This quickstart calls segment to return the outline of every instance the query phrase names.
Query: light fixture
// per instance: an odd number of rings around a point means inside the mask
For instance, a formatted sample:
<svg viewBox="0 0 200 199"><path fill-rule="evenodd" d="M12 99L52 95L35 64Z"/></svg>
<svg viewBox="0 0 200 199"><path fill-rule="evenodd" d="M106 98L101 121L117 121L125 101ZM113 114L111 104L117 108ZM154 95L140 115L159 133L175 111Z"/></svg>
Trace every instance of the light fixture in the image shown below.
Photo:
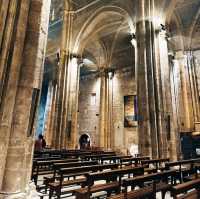
<svg viewBox="0 0 200 199"><path fill-rule="evenodd" d="M171 40L171 36L169 31L167 29L165 25L161 24L160 25L159 33L163 34L168 41Z"/></svg>
<svg viewBox="0 0 200 199"><path fill-rule="evenodd" d="M114 70L110 70L108 73L109 80L110 78L111 80L114 76Z"/></svg>
<svg viewBox="0 0 200 199"><path fill-rule="evenodd" d="M166 31L166 29L165 25L161 24L160 23L161 29L162 31Z"/></svg>
<svg viewBox="0 0 200 199"><path fill-rule="evenodd" d="M131 33L131 43L134 47L136 44L136 35L133 33Z"/></svg>

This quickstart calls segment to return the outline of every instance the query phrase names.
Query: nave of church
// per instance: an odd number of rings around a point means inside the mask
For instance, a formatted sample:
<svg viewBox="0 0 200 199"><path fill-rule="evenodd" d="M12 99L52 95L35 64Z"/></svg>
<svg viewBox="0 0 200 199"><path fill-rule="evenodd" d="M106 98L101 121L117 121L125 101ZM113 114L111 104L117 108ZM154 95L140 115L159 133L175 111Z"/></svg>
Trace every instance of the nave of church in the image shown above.
<svg viewBox="0 0 200 199"><path fill-rule="evenodd" d="M200 0L0 0L0 199L42 199L67 198L88 199L92 198L125 199L200 199Z"/></svg>

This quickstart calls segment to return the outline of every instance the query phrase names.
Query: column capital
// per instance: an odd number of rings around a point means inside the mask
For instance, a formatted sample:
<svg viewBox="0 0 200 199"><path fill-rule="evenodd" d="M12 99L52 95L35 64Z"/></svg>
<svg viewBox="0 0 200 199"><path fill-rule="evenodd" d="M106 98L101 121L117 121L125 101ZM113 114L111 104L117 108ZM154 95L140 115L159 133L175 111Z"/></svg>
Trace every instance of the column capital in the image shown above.
<svg viewBox="0 0 200 199"><path fill-rule="evenodd" d="M100 68L99 71L99 76L101 77L105 77L107 73L107 72L106 68Z"/></svg>

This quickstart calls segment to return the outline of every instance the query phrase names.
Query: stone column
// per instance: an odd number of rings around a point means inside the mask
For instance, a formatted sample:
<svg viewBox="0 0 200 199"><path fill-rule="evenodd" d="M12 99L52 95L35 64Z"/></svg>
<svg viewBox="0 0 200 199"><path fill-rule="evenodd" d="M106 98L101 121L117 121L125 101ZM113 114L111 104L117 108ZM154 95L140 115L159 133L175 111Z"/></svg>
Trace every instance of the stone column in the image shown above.
<svg viewBox="0 0 200 199"><path fill-rule="evenodd" d="M63 142L65 141L66 137L66 126L67 118L66 120L67 107L66 107L68 96L69 81L68 68L70 56L70 49L72 33L72 18L71 5L71 1L69 0L65 0L64 10L63 25L62 31L61 48L61 54L59 64L58 74L57 87L56 103L55 114L54 130L56 133L55 148L59 149L63 147Z"/></svg>
<svg viewBox="0 0 200 199"><path fill-rule="evenodd" d="M158 110L159 122L159 144L160 156L164 158L169 157L171 157L171 159L176 160L177 158L177 153L178 149L177 144L177 135L178 131L177 124L175 120L175 115L173 114L172 101L172 97L170 79L170 68L168 55L167 38L166 32L165 30L161 30L157 33L156 38L156 47L157 51L155 51L155 54L157 58L156 60L157 76L157 83L159 88L158 92L159 106Z"/></svg>
<svg viewBox="0 0 200 199"><path fill-rule="evenodd" d="M137 82L138 104L138 123L139 145L139 150L142 155L146 155L151 156L155 158L159 156L158 143L157 114L157 103L156 99L158 99L156 96L157 89L155 81L156 81L155 72L155 66L154 43L154 32L151 13L152 7L152 1L148 0L139 0L138 3L138 11L136 31L138 60L137 73Z"/></svg>
<svg viewBox="0 0 200 199"><path fill-rule="evenodd" d="M191 129L191 121L193 120L193 116L191 106L191 100L188 99L192 96L191 95L190 90L188 86L188 83L186 73L187 60L187 56L185 56L183 52L180 51L176 53L175 57L175 61L177 65L178 68L179 66L180 78L180 91L183 105L181 109L179 109L179 116L183 118L183 119L181 122L180 130L183 131L190 131Z"/></svg>
<svg viewBox="0 0 200 199"><path fill-rule="evenodd" d="M199 120L199 103L197 81L195 68L194 55L193 57L192 52L187 52L187 70L189 85L189 87L191 91L192 104L193 114L193 119L194 117L193 123L198 122ZM193 128L195 127L193 126L192 126Z"/></svg>
<svg viewBox="0 0 200 199"><path fill-rule="evenodd" d="M197 118L199 122L200 120L200 100L199 96L200 90L199 78L200 78L199 74L199 70L196 68L199 67L198 62L198 61L194 55L192 56L193 72L194 76L195 88L196 86L195 91L196 96L197 110Z"/></svg>
<svg viewBox="0 0 200 199"><path fill-rule="evenodd" d="M114 101L113 96L113 75L114 75L112 71L110 73L109 71L108 82L108 110L107 108L108 114L108 140L107 138L108 142L108 149L113 149L114 145L114 138L113 121L113 99Z"/></svg>
<svg viewBox="0 0 200 199"><path fill-rule="evenodd" d="M8 62L9 54L11 50L13 43L12 39L14 34L15 34L16 28L16 24L19 19L19 11L20 5L17 0L16 2L15 0L8 1L5 0L0 2L0 12L1 16L0 21L0 45L1 49L0 54L0 103L2 103L4 93L3 92L7 82L7 77L6 75L9 70Z"/></svg>
<svg viewBox="0 0 200 199"><path fill-rule="evenodd" d="M67 115L67 122L68 126L66 126L67 128L67 147L70 148L74 149L77 144L78 146L77 137L77 133L78 135L77 128L78 110L78 104L79 88L80 70L80 65L77 58L73 57L71 61L69 67L69 82L70 80L69 87L69 97L66 106L68 107L67 110L68 110ZM65 133L66 135L66 130ZM65 141L63 144L64 145Z"/></svg>
<svg viewBox="0 0 200 199"><path fill-rule="evenodd" d="M194 69L196 76L197 85L198 95L198 99L200 96L200 65L199 61L196 56L196 54L193 60L194 68Z"/></svg>
<svg viewBox="0 0 200 199"><path fill-rule="evenodd" d="M99 128L100 142L100 146L102 149L106 149L107 147L107 96L107 84L108 86L107 79L107 74L103 69L100 73L100 79L101 77L100 84L100 115Z"/></svg>
<svg viewBox="0 0 200 199"><path fill-rule="evenodd" d="M4 94L2 99L2 103L0 107L0 125L1 139L0 146L2 150L0 164L0 198L17 198L15 199L27 198L26 193L30 178L31 172L34 141L34 126L35 110L37 106L37 97L41 88L43 68L47 36L50 6L50 1L34 0L24 0L20 1L15 1L17 5L17 14L15 19L13 35L12 36L8 62L6 62L9 70L5 72L7 77L3 90Z"/></svg>

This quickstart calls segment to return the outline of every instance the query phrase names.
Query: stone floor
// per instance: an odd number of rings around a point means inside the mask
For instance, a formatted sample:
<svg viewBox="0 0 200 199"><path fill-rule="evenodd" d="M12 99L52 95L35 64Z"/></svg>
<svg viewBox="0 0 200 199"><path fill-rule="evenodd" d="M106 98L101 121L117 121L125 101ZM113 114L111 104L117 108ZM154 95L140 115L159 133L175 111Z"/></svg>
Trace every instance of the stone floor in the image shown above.
<svg viewBox="0 0 200 199"><path fill-rule="evenodd" d="M106 198L105 193L106 192L101 192L96 194L95 194L91 197L95 199L97 198L100 199L104 199ZM66 195L64 195L60 198L72 199L76 199L75 198L74 196L70 196L72 195L70 194ZM40 199L40 197L36 195L38 194L36 193L35 192L31 198L32 199ZM69 188L70 190L80 188L79 186L74 186L72 187L66 188L65 190L67 191ZM170 193L167 193L165 199L172 199L172 197L170 197ZM157 197L155 198L160 199L161 199L161 193L157 193ZM49 199L48 194L44 194L47 196L44 196L44 199L48 199L48 197ZM38 184L42 184L42 180L40 177ZM51 198L53 199L57 198L55 197Z"/></svg>
<svg viewBox="0 0 200 199"><path fill-rule="evenodd" d="M60 198L72 199L75 199L75 197L73 196L64 196ZM165 199L172 199L172 197L170 197L169 193L167 193ZM157 199L161 199L161 195L159 192L156 197ZM44 199L48 199L48 196L45 196ZM39 197L35 198L33 199L39 199ZM103 199L107 197L101 197ZM96 197L94 196L94 199L98 197ZM99 197L97 198L99 199ZM56 198L56 197L55 196L55 198ZM53 197L53 199L54 199L54 198Z"/></svg>

